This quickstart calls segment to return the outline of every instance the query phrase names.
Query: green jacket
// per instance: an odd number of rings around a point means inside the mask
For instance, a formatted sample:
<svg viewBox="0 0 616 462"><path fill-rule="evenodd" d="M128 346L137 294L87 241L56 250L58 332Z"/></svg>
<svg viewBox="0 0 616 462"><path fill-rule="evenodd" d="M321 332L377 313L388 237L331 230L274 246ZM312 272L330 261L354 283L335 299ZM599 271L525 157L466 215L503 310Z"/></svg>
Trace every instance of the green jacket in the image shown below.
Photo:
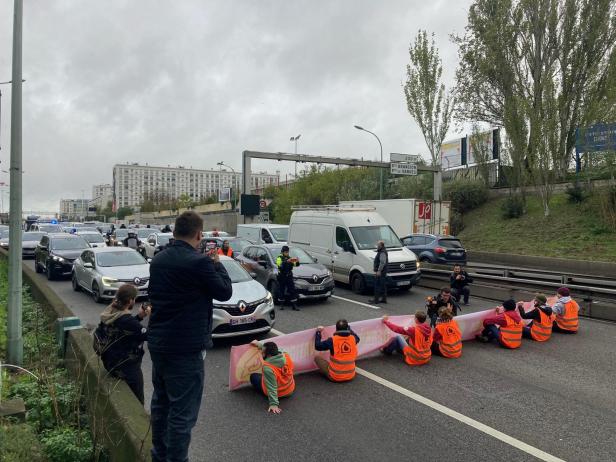
<svg viewBox="0 0 616 462"><path fill-rule="evenodd" d="M278 387L275 374L271 367L264 365L262 369L263 377L267 391L268 400L270 406L279 406L278 393ZM274 366L282 368L286 363L286 359L284 355L284 352L280 351L279 355L267 357L266 361L274 365ZM260 345L262 349L262 344L260 344Z"/></svg>

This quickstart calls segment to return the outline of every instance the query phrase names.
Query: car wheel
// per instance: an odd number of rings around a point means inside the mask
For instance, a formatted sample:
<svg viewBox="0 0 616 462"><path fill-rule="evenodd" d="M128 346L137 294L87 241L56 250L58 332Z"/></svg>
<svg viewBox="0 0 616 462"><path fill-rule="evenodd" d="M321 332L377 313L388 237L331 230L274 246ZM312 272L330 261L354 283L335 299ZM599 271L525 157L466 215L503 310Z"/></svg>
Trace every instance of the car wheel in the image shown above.
<svg viewBox="0 0 616 462"><path fill-rule="evenodd" d="M76 292L78 292L82 289L81 288L78 282L75 272L73 272L71 281L73 290Z"/></svg>
<svg viewBox="0 0 616 462"><path fill-rule="evenodd" d="M364 277L360 273L356 273L352 276L351 281L351 287L354 293L359 294L364 294L366 291L366 286Z"/></svg>
<svg viewBox="0 0 616 462"><path fill-rule="evenodd" d="M100 289L97 283L98 282L93 282L92 285L91 294L92 292L92 297L95 303L100 303L104 300L101 298Z"/></svg>
<svg viewBox="0 0 616 462"><path fill-rule="evenodd" d="M40 274L41 272L42 274L42 270L38 261L35 256L34 266L35 272Z"/></svg>
<svg viewBox="0 0 616 462"><path fill-rule="evenodd" d="M50 264L47 264L46 267L46 276L48 280L53 280L55 275L54 274Z"/></svg>

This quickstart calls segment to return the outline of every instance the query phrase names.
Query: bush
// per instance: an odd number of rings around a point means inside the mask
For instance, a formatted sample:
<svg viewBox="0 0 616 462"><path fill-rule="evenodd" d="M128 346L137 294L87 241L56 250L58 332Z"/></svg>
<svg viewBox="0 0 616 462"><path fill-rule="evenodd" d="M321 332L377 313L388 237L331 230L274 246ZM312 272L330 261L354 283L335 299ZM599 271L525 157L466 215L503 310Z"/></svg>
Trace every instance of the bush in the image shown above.
<svg viewBox="0 0 616 462"><path fill-rule="evenodd" d="M586 192L578 185L570 188L567 188L566 192L567 196L568 203L581 203L585 201L588 197Z"/></svg>
<svg viewBox="0 0 616 462"><path fill-rule="evenodd" d="M518 196L508 196L505 200L501 206L502 217L505 219L509 219L518 218L525 214L525 206L524 202L522 198Z"/></svg>
<svg viewBox="0 0 616 462"><path fill-rule="evenodd" d="M462 214L477 208L487 202L488 198L488 189L484 183L480 181L462 180L455 180L443 184L443 198L452 202L452 208L456 211Z"/></svg>
<svg viewBox="0 0 616 462"><path fill-rule="evenodd" d="M42 441L45 453L51 462L87 462L92 460L93 450L93 444L88 430L80 430L69 427L60 427L43 433Z"/></svg>
<svg viewBox="0 0 616 462"><path fill-rule="evenodd" d="M12 422L8 419L0 420L0 459L4 462L42 462L46 460L36 434L34 430L29 425L25 424Z"/></svg>
<svg viewBox="0 0 616 462"><path fill-rule="evenodd" d="M460 233L464 228L463 216L459 213L453 210L450 216L450 232L452 235L456 235Z"/></svg>

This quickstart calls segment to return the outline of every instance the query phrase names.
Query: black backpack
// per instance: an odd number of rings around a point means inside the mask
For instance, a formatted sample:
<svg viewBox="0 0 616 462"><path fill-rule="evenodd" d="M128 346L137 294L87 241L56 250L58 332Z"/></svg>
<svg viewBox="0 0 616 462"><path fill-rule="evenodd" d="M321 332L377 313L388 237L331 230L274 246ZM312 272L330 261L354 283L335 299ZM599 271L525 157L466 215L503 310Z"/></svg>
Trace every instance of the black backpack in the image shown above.
<svg viewBox="0 0 616 462"><path fill-rule="evenodd" d="M108 349L119 337L123 333L112 325L105 324L101 321L93 334L93 348L98 356L102 356Z"/></svg>

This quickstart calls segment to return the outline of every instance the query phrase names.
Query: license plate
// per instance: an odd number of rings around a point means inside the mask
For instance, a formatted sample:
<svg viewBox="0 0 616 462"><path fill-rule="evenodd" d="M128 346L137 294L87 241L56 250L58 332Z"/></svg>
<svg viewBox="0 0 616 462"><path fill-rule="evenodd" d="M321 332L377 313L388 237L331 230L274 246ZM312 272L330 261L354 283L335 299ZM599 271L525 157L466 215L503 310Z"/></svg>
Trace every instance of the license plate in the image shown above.
<svg viewBox="0 0 616 462"><path fill-rule="evenodd" d="M464 254L461 252L451 252L450 255L455 256L461 256Z"/></svg>
<svg viewBox="0 0 616 462"><path fill-rule="evenodd" d="M254 323L255 321L254 315L249 317L243 318L237 318L231 319L229 323L231 326L238 325Z"/></svg>
<svg viewBox="0 0 616 462"><path fill-rule="evenodd" d="M316 291L320 291L323 290L323 286L322 285L318 285L316 286L312 286L308 288L308 291L312 292Z"/></svg>
<svg viewBox="0 0 616 462"><path fill-rule="evenodd" d="M410 285L410 281L399 281L395 284L398 286L405 286Z"/></svg>

